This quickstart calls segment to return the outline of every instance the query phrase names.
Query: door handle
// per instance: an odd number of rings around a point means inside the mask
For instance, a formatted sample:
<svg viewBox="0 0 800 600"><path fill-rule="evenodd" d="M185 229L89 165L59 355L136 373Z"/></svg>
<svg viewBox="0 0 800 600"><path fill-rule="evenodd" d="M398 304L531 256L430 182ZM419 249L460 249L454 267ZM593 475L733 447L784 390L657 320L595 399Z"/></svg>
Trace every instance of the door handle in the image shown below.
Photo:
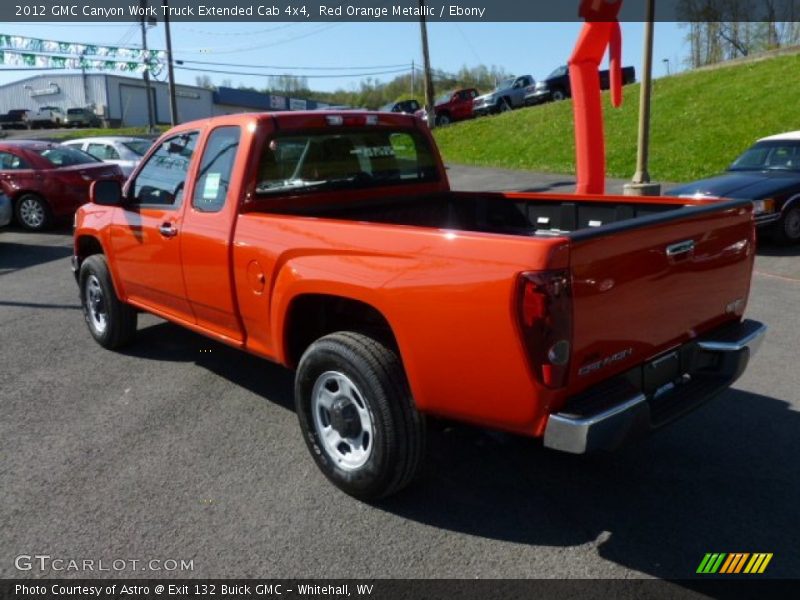
<svg viewBox="0 0 800 600"><path fill-rule="evenodd" d="M695 247L695 242L692 240L688 240L670 245L666 247L666 255L669 257L676 257L681 255L688 254L693 252Z"/></svg>
<svg viewBox="0 0 800 600"><path fill-rule="evenodd" d="M159 231L162 236L169 238L174 237L178 234L178 230L176 229L172 223L164 223L159 227Z"/></svg>

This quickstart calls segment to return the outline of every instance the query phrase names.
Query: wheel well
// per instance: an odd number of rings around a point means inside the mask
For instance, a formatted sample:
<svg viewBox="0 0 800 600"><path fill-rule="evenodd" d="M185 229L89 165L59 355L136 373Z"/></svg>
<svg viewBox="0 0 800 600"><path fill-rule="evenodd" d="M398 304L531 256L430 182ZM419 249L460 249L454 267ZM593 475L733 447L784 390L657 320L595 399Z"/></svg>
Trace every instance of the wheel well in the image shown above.
<svg viewBox="0 0 800 600"><path fill-rule="evenodd" d="M370 305L356 300L337 296L308 294L294 299L288 309L284 339L286 351L286 360L289 366L296 367L305 351L314 341L326 335L339 331L354 331L370 335L384 342L392 349L397 350L396 339L390 326L383 314Z"/></svg>
<svg viewBox="0 0 800 600"><path fill-rule="evenodd" d="M81 236L77 241L76 249L78 258L81 262L86 258L94 254L104 254L101 243L95 238L90 236Z"/></svg>

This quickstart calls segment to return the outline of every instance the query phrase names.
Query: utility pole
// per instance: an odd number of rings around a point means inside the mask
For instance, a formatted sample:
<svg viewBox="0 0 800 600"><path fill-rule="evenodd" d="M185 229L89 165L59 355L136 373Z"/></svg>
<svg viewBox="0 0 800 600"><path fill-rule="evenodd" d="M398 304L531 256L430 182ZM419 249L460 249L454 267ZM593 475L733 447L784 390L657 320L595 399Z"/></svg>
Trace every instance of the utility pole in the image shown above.
<svg viewBox="0 0 800 600"><path fill-rule="evenodd" d="M143 75L147 97L148 119L148 133L154 133L155 129L154 111L152 91L150 80L150 64L147 43L147 31L148 21L146 16L148 0L140 0L139 2L143 15L141 19L142 47L143 56L145 67Z"/></svg>
<svg viewBox="0 0 800 600"><path fill-rule="evenodd" d="M414 59L412 59L411 66L411 93L412 99L415 95L415 63Z"/></svg>
<svg viewBox="0 0 800 600"><path fill-rule="evenodd" d="M424 79L426 111L428 121L428 125L432 130L435 126L436 120L434 98L434 92L429 53L425 12L425 0L419 0L420 12L420 23L424 69Z"/></svg>
<svg viewBox="0 0 800 600"><path fill-rule="evenodd" d="M178 124L178 115L176 95L174 76L173 59L169 18L169 5L168 0L162 0L162 4L164 15L164 21L166 45L168 74L168 88L170 111L170 122L173 127Z"/></svg>
<svg viewBox="0 0 800 600"><path fill-rule="evenodd" d="M625 185L624 190L626 195L642 196L651 195L659 195L662 187L657 183L651 183L648 170L649 150L650 112L652 81L652 62L654 19L654 0L646 0L646 19L644 33L643 68L640 97L637 160L636 170L631 183Z"/></svg>

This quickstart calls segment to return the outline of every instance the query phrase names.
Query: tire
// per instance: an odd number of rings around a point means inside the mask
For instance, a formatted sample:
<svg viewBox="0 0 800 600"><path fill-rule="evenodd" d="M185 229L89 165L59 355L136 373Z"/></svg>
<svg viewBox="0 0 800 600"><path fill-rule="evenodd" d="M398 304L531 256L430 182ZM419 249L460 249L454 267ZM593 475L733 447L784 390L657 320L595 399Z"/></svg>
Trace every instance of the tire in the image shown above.
<svg viewBox="0 0 800 600"><path fill-rule="evenodd" d="M792 206L784 213L780 220L775 223L774 228L774 237L776 242L783 245L797 244L800 240L800 206Z"/></svg>
<svg viewBox="0 0 800 600"><path fill-rule="evenodd" d="M564 91L560 89L555 89L551 94L552 99L555 101L561 101L566 99L566 95Z"/></svg>
<svg viewBox="0 0 800 600"><path fill-rule="evenodd" d="M436 125L439 126L446 126L450 124L451 123L451 119L449 115L450 114L445 113L444 114L436 116Z"/></svg>
<svg viewBox="0 0 800 600"><path fill-rule="evenodd" d="M500 113L511 111L512 107L508 99L507 98L503 98L499 103L498 105L498 109Z"/></svg>
<svg viewBox="0 0 800 600"><path fill-rule="evenodd" d="M79 276L80 298L84 316L91 335L100 345L108 349L118 349L131 342L135 336L137 325L137 311L129 305L119 300L115 292L105 257L99 253L85 259L81 265Z"/></svg>
<svg viewBox="0 0 800 600"><path fill-rule="evenodd" d="M299 423L307 445L318 467L331 482L347 494L362 500L374 500L394 494L409 484L420 472L425 442L425 422L414 406L401 363L396 353L381 342L367 335L351 332L338 332L319 339L308 348L301 359L295 382L295 400Z"/></svg>
<svg viewBox="0 0 800 600"><path fill-rule="evenodd" d="M43 231L51 227L53 220L52 212L49 205L45 199L33 193L27 193L20 196L15 203L15 215L18 223L24 228L30 231Z"/></svg>

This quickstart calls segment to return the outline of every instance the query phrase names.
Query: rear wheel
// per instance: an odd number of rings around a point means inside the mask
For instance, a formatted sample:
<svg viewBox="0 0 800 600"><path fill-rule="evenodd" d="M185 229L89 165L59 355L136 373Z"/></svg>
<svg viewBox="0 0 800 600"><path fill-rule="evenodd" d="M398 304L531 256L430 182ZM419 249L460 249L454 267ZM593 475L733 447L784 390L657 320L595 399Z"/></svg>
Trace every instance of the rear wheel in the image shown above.
<svg viewBox="0 0 800 600"><path fill-rule="evenodd" d="M23 195L17 200L15 210L18 223L24 228L33 231L41 231L47 229L52 223L52 213L48 204L42 197L32 193Z"/></svg>
<svg viewBox="0 0 800 600"><path fill-rule="evenodd" d="M775 225L775 237L777 242L783 244L794 244L800 242L800 206L794 206L787 210L781 218Z"/></svg>
<svg viewBox="0 0 800 600"><path fill-rule="evenodd" d="M85 319L92 337L105 348L114 349L124 346L134 338L137 326L137 313L134 308L118 299L115 292L105 257L101 253L89 257L82 262L79 275L80 297Z"/></svg>
<svg viewBox="0 0 800 600"><path fill-rule="evenodd" d="M367 335L351 332L339 332L322 338L310 346L301 359L295 381L295 400L299 422L306 442L318 467L329 480L346 493L363 500L372 500L393 494L409 484L420 470L424 448L424 421L414 406L401 363L396 353L383 343Z"/></svg>

